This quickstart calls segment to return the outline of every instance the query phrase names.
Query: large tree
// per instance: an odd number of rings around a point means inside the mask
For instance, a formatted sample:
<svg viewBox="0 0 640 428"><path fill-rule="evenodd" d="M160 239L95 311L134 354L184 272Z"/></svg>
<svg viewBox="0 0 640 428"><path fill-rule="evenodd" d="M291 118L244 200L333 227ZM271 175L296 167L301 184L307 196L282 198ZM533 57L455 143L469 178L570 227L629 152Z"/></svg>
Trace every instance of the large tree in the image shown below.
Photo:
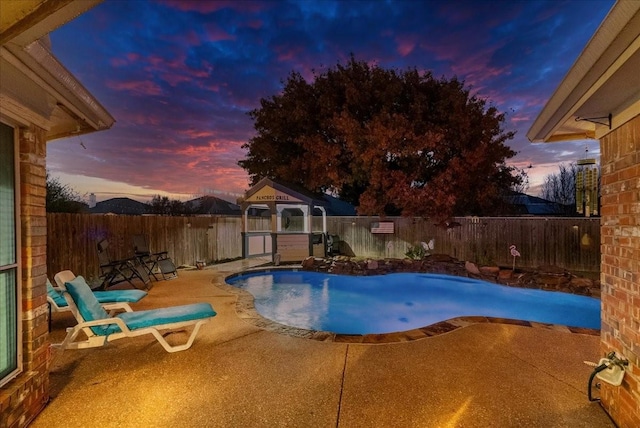
<svg viewBox="0 0 640 428"><path fill-rule="evenodd" d="M505 144L515 133L503 131L504 115L484 100L474 95L458 79L434 78L430 72L387 70L351 58L346 65L338 65L314 76L310 84L297 72L290 73L282 93L262 100L260 107L250 112L257 134L242 147L248 150L246 158L238 163L249 172L252 184L264 177L296 184L313 191L329 191L337 193L341 198L357 205L359 214L372 215L398 214L444 218L454 215L492 214L505 191L522 180L504 162L516 154Z"/></svg>

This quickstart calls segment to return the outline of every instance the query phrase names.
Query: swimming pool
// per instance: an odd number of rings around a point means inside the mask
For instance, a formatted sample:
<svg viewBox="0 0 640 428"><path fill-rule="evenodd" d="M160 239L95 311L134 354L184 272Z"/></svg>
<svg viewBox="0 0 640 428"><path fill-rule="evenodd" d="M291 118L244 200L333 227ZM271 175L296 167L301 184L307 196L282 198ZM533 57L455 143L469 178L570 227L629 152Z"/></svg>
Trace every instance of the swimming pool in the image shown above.
<svg viewBox="0 0 640 428"><path fill-rule="evenodd" d="M472 279L435 274L401 273L373 276L350 276L301 271L280 271L248 273L226 279L228 284L246 290L254 296L256 310L264 317L282 324L304 329L334 332L340 334L365 334L398 332L426 326L457 317L470 316L482 316L515 319L596 329L600 329L600 301L594 298L564 293L509 287Z"/></svg>

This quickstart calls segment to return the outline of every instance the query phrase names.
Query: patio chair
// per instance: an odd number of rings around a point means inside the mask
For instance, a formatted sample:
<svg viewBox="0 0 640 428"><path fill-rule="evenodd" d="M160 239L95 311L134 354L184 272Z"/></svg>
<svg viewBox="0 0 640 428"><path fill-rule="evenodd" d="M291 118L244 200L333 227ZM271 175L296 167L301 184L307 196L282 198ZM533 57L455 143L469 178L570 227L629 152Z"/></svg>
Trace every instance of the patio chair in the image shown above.
<svg viewBox="0 0 640 428"><path fill-rule="evenodd" d="M94 294L99 302L105 310L108 310L110 315L114 314L118 311L132 311L128 303L136 303L146 296L147 292L140 290L115 290L113 291L95 291ZM50 333L52 324L52 312L71 312L72 308L68 304L61 290L53 286L48 278L46 279L47 293L47 300L49 311L49 316L48 320ZM75 275L70 271L64 271L56 274L55 280L58 281L61 274L69 273L70 276L69 280L75 279Z"/></svg>
<svg viewBox="0 0 640 428"><path fill-rule="evenodd" d="M127 337L135 337L151 333L167 352L178 352L190 348L201 326L217 314L209 303L200 303L149 310L124 312L111 317L100 304L82 276L78 276L74 279L65 283L65 290L64 295L75 316L78 323L75 327L67 329L67 334L63 342L52 345L62 351L69 349L82 349L103 346L112 341ZM193 325L193 329L186 343L178 345L169 345L161 331L167 330L174 332ZM75 341L80 332L84 332L88 339L81 341Z"/></svg>
<svg viewBox="0 0 640 428"><path fill-rule="evenodd" d="M118 260L112 259L109 253L109 244L108 240L104 239L98 242L97 247L98 256L100 267L102 283L98 289L105 290L112 286L125 281L137 288L134 280L139 279L148 290L151 286L151 282L147 271L145 267L141 265L136 257Z"/></svg>
<svg viewBox="0 0 640 428"><path fill-rule="evenodd" d="M168 251L163 251L151 253L145 235L141 234L137 234L132 236L135 257L139 260L140 264L145 267L148 274L152 276L157 280L156 271L158 268L164 280L165 279L171 279L177 277L177 270L173 262L168 256Z"/></svg>
<svg viewBox="0 0 640 428"><path fill-rule="evenodd" d="M137 290L121 290L99 291L93 291L94 295L103 308L108 311L115 311L119 310L130 311L129 303L137 303L147 295L147 291ZM64 283L75 279L76 275L70 270L66 270L57 273L54 277L57 286L53 286L47 277L47 299L53 312L68 312L72 309L68 304L63 294Z"/></svg>

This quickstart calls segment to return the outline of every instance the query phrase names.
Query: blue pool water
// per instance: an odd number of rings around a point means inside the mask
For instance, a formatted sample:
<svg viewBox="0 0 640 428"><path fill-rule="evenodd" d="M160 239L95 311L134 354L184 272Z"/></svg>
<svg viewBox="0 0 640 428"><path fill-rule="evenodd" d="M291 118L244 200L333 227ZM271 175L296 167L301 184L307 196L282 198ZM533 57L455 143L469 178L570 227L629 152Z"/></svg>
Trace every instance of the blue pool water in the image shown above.
<svg viewBox="0 0 640 428"><path fill-rule="evenodd" d="M328 331L343 334L387 333L414 329L461 316L484 316L506 318L600 329L600 301L593 298L565 293L508 287L473 279L433 274L401 273L376 276L349 276L300 271L274 271L245 274L227 280L228 284L244 289L254 296L256 309L264 317L283 324L305 329Z"/></svg>

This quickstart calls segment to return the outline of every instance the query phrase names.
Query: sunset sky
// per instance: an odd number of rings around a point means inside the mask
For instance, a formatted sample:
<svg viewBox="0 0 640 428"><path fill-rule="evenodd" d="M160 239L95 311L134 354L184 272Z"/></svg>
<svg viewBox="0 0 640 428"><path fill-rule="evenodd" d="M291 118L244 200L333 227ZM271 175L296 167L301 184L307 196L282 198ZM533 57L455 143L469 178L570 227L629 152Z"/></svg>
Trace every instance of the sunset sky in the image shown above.
<svg viewBox="0 0 640 428"><path fill-rule="evenodd" d="M435 76L458 77L477 94L508 114L504 129L517 131L516 137L508 143L518 154L509 164L528 170L531 184L528 194L537 195L545 175L557 172L559 163L570 163L584 157L586 147L590 157L600 157L597 141L531 145L525 134L539 112L615 2L610 0L539 1L535 0L343 1L304 1L108 0L50 34L53 52L117 120L110 130L53 141L47 145L47 163L50 173L83 195L95 192L98 201L124 195L145 202L156 193L183 200L208 193L233 201L248 188L247 174L236 163L246 155L241 147L255 132L247 112L259 106L259 99L277 94L291 71L298 71L309 80L313 70L320 71L347 61L349 56L386 68L432 70Z"/></svg>

